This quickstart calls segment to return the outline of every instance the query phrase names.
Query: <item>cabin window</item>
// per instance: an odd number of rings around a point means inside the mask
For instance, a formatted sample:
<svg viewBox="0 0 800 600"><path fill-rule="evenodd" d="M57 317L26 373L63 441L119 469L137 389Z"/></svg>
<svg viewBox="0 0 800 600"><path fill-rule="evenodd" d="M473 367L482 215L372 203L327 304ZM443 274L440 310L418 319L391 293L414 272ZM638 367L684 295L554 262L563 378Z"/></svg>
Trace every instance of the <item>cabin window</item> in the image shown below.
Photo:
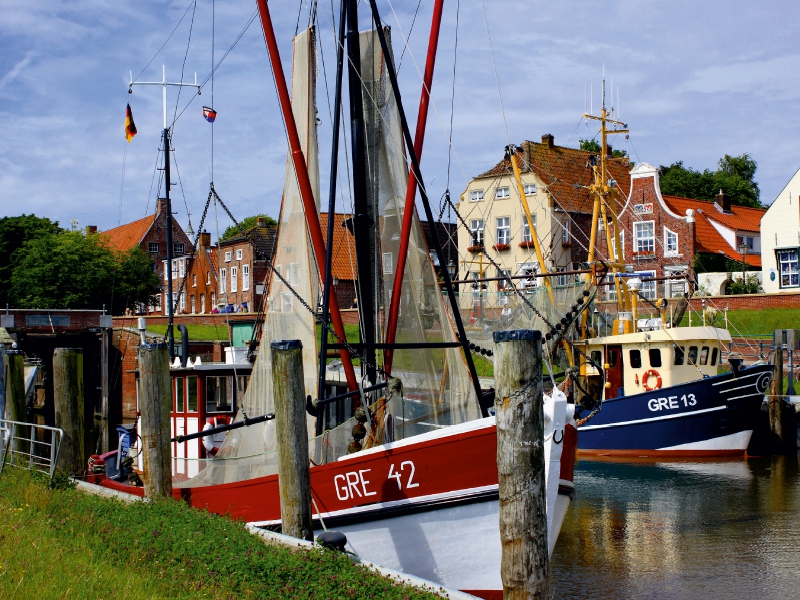
<svg viewBox="0 0 800 600"><path fill-rule="evenodd" d="M703 346L700 355L700 365L707 365L709 356L709 347L705 346Z"/></svg>
<svg viewBox="0 0 800 600"><path fill-rule="evenodd" d="M654 368L658 368L662 366L661 351L657 348L650 348L649 351L649 356L650 366Z"/></svg>
<svg viewBox="0 0 800 600"><path fill-rule="evenodd" d="M198 393L197 376L193 377L186 377L188 393L187 400L187 412L198 412Z"/></svg>
<svg viewBox="0 0 800 600"><path fill-rule="evenodd" d="M718 355L718 348L714 347L712 350L711 356L711 360L710 364L711 366L715 366L717 361Z"/></svg>
<svg viewBox="0 0 800 600"><path fill-rule="evenodd" d="M175 378L175 412L180 413L184 413L184 406L185 390L184 388L185 382L184 378Z"/></svg>
<svg viewBox="0 0 800 600"><path fill-rule="evenodd" d="M697 365L698 350L698 346L690 346L688 356L688 364L693 365Z"/></svg>
<svg viewBox="0 0 800 600"><path fill-rule="evenodd" d="M634 349L629 352L630 363L630 367L635 368L640 368L642 364L640 350Z"/></svg>
<svg viewBox="0 0 800 600"><path fill-rule="evenodd" d="M591 352L591 360L594 367L598 369L602 367L602 358L601 351L596 350Z"/></svg>
<svg viewBox="0 0 800 600"><path fill-rule="evenodd" d="M674 365L683 365L685 357L685 348L681 346L674 346Z"/></svg>
<svg viewBox="0 0 800 600"><path fill-rule="evenodd" d="M206 376L206 413L219 412L231 412L233 405L233 376Z"/></svg>

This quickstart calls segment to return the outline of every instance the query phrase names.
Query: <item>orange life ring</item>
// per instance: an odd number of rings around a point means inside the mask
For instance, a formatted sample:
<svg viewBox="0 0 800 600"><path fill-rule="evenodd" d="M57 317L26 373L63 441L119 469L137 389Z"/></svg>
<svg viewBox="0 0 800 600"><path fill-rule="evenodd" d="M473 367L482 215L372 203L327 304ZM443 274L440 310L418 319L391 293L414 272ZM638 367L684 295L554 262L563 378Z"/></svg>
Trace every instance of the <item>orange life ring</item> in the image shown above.
<svg viewBox="0 0 800 600"><path fill-rule="evenodd" d="M642 385L646 391L651 391L662 388L662 379L659 373L655 369L650 369L643 374L642 379ZM653 387L648 387L647 382L651 376L656 378L656 385Z"/></svg>

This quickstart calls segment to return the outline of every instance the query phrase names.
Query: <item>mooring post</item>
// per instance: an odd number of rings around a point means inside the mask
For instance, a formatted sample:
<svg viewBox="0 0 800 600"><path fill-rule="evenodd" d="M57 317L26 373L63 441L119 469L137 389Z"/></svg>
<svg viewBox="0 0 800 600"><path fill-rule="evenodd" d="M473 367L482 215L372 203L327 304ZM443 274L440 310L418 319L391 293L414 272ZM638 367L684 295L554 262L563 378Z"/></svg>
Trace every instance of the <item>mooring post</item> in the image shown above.
<svg viewBox="0 0 800 600"><path fill-rule="evenodd" d="M499 487L499 515L502 550L501 571L504 599L549 599L549 562L546 506L542 371L542 349L541 332L532 330L495 331L495 410L497 433L497 460Z"/></svg>
<svg viewBox="0 0 800 600"><path fill-rule="evenodd" d="M64 434L57 460L57 468L70 473L80 473L85 469L84 414L84 363L83 350L79 348L55 348L53 355L53 383L55 418L55 426L63 430Z"/></svg>
<svg viewBox="0 0 800 600"><path fill-rule="evenodd" d="M282 533L294 537L309 540L313 540L309 467L308 436L305 413L305 392L302 357L302 344L300 340L271 341L270 348L272 364L279 487L281 512Z"/></svg>
<svg viewBox="0 0 800 600"><path fill-rule="evenodd" d="M172 401L168 346L164 343L146 343L139 346L138 356L139 370L139 405L143 460L143 470L144 492L146 498L169 497L172 493L170 438L170 412Z"/></svg>
<svg viewBox="0 0 800 600"><path fill-rule="evenodd" d="M775 352L775 365L776 369L775 376L772 383L772 392L769 403L770 429L777 439L776 443L778 451L784 447L783 424L783 381L784 369L783 365L784 349L787 334L784 329L782 332L782 339L776 343Z"/></svg>
<svg viewBox="0 0 800 600"><path fill-rule="evenodd" d="M6 354L6 394L5 419L20 422L27 422L27 410L24 381L24 357L22 352L18 350L9 350ZM16 439L11 448L12 452L27 452L28 445L22 438L29 434L26 428L15 426L13 433Z"/></svg>

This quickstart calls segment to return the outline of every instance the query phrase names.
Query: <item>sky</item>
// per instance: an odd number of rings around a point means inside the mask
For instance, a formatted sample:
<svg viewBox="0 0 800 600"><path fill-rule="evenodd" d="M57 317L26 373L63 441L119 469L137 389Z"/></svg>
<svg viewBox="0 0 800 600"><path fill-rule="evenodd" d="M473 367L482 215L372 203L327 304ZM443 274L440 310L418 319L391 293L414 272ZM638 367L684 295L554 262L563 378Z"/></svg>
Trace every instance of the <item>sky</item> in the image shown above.
<svg viewBox="0 0 800 600"><path fill-rule="evenodd" d="M613 140L636 161L665 166L679 160L695 170L714 169L722 155L748 153L757 161L762 203L771 203L800 165L800 83L800 51L792 24L799 22L800 4L788 2L622 0L610 3L572 2L446 0L421 169L435 208L447 188L457 198L471 178L499 162L505 145L552 134L557 145L577 147L580 138L594 138L597 128L580 117L587 107L599 111L601 79L614 94L614 109L631 131L629 138ZM47 0L4 0L0 41L0 217L34 213L60 222L108 229L154 213L159 172L155 170L162 127L161 87L138 86L128 95L129 80L160 81L163 64L169 81L205 81L212 70L212 41L217 62L229 50L254 15L255 1L197 0ZM277 218L283 184L287 144L259 19L253 22L220 65L214 77L213 106L219 113L214 128L212 177L211 126L201 117L202 106L213 104L210 80L197 98L190 88L169 88L168 110L173 136L179 183L173 190L173 209L184 228L189 214L196 229L213 179L216 190L237 219L264 212ZM414 131L433 0L377 0L382 19L391 28L404 105ZM319 143L323 199L326 195L330 156L330 110L335 62L332 12L338 16L338 3L317 6ZM285 72L289 72L293 32L308 25L308 1L271 1L270 6ZM225 214L210 212L204 226L215 237L232 223ZM124 138L125 106L130 102L139 133L129 145ZM370 27L368 4L360 2L360 29ZM452 106L452 152L447 156Z"/></svg>

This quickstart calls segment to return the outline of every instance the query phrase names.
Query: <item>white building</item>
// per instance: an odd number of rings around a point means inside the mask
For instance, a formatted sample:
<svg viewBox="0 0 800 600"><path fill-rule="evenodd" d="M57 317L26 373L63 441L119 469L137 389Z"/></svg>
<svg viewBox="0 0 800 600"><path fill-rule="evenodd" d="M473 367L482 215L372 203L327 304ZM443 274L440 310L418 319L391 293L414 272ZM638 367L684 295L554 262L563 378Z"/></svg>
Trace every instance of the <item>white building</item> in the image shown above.
<svg viewBox="0 0 800 600"><path fill-rule="evenodd" d="M800 250L800 170L798 170L770 206L761 221L761 235L763 286L765 293L772 293L800 291L800 281L798 271L798 254Z"/></svg>

